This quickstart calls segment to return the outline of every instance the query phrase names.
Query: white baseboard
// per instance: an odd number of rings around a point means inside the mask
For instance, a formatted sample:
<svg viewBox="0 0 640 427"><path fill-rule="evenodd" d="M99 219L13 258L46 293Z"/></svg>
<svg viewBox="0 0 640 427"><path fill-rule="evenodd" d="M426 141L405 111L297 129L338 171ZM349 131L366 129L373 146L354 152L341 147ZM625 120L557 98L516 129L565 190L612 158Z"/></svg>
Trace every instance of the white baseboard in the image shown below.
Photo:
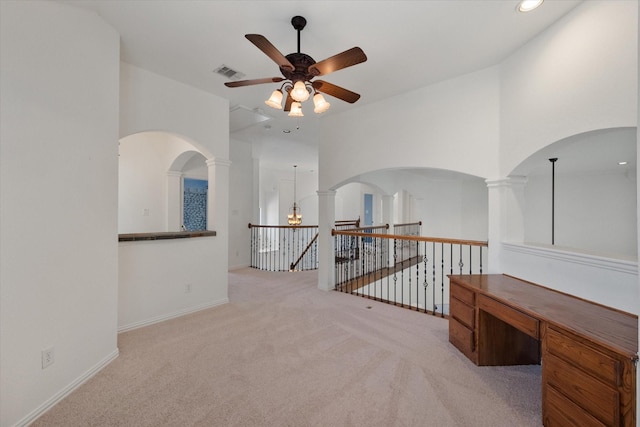
<svg viewBox="0 0 640 427"><path fill-rule="evenodd" d="M67 386L58 392L14 425L14 427L22 427L27 426L33 422L42 415L96 374L119 356L119 351L116 347L114 351L90 369Z"/></svg>
<svg viewBox="0 0 640 427"><path fill-rule="evenodd" d="M122 333L161 322L179 317L199 311L210 308L225 304L229 302L228 298L224 298L213 302L191 307L186 309L171 313L132 323L122 326L118 328L118 333Z"/></svg>

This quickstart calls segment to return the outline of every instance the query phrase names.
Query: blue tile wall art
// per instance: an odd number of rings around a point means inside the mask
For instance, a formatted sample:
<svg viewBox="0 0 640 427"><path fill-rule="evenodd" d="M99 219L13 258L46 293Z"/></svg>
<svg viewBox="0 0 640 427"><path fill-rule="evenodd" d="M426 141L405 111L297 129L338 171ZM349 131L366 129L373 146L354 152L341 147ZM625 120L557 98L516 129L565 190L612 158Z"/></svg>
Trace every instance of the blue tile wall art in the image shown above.
<svg viewBox="0 0 640 427"><path fill-rule="evenodd" d="M208 181L204 180L188 178L184 178L183 183L184 192L183 199L183 224L186 231L207 230L207 199Z"/></svg>

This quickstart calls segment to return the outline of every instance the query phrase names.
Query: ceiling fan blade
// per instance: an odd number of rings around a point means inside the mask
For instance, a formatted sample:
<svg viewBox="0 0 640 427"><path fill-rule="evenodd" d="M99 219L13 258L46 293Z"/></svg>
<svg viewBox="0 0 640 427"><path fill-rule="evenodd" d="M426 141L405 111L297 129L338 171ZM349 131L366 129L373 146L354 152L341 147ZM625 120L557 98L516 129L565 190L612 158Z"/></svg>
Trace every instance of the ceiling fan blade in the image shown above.
<svg viewBox="0 0 640 427"><path fill-rule="evenodd" d="M277 64L281 67L288 70L293 71L294 67L288 59L270 42L263 36L258 34L248 34L244 36L250 41L270 58Z"/></svg>
<svg viewBox="0 0 640 427"><path fill-rule="evenodd" d="M278 77L271 78L267 78L247 80L243 80L228 82L224 82L225 86L230 87L238 87L254 85L268 83L276 83L280 82L284 80L284 78Z"/></svg>
<svg viewBox="0 0 640 427"><path fill-rule="evenodd" d="M284 110L285 112L289 112L291 109L291 105L293 101L293 99L290 94L290 90L289 92L288 90L287 95L285 102Z"/></svg>
<svg viewBox="0 0 640 427"><path fill-rule="evenodd" d="M338 98L349 103L355 103L360 97L360 95L356 93L333 84L320 80L316 80L312 82L313 88L320 92L324 93L331 96Z"/></svg>
<svg viewBox="0 0 640 427"><path fill-rule="evenodd" d="M308 72L316 76L320 76L364 62L368 59L360 47L355 47L348 50L321 61L309 66Z"/></svg>

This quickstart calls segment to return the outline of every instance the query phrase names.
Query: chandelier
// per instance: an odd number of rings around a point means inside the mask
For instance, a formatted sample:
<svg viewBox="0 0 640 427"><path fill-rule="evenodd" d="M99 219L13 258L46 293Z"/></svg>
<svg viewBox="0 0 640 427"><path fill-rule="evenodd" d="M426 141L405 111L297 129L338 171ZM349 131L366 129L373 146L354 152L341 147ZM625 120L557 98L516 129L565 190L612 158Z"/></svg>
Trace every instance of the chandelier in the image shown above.
<svg viewBox="0 0 640 427"><path fill-rule="evenodd" d="M288 224L296 226L301 225L302 221L302 216L301 211L297 205L296 200L296 171L297 165L294 165L294 200L293 205L287 217Z"/></svg>

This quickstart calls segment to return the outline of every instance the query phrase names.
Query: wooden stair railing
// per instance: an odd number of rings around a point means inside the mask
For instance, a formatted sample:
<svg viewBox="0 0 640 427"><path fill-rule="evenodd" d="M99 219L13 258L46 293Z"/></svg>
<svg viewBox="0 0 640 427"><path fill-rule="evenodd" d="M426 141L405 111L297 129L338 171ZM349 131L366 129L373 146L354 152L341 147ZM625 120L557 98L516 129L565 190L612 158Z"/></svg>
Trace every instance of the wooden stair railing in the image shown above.
<svg viewBox="0 0 640 427"><path fill-rule="evenodd" d="M294 271L296 266L300 263L305 255L318 238L319 233L316 233L315 235L309 243L295 262L291 263L290 267L290 271Z"/></svg>
<svg viewBox="0 0 640 427"><path fill-rule="evenodd" d="M422 256L416 256L405 260L397 262L395 266L386 267L382 267L378 269L353 278L348 281L336 285L336 290L348 293L354 293L358 290L378 280L381 280L398 272L422 262L423 258Z"/></svg>

